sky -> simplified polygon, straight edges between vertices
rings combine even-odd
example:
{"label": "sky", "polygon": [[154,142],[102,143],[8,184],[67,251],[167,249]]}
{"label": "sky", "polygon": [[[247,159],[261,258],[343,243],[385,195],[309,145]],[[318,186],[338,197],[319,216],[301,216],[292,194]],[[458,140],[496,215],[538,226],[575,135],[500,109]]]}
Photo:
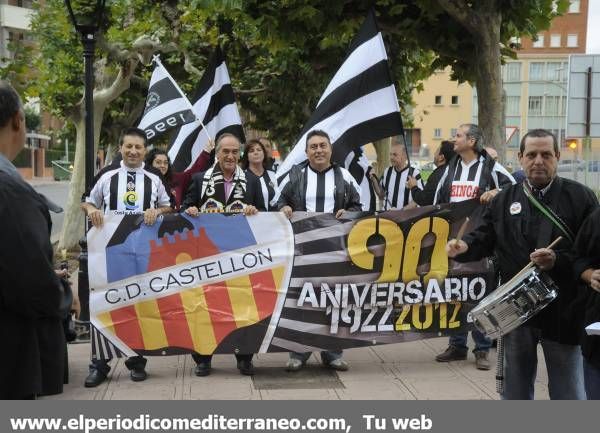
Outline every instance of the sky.
{"label": "sky", "polygon": [[589,0],[588,24],[587,35],[587,45],[586,54],[600,54],[600,0]]}

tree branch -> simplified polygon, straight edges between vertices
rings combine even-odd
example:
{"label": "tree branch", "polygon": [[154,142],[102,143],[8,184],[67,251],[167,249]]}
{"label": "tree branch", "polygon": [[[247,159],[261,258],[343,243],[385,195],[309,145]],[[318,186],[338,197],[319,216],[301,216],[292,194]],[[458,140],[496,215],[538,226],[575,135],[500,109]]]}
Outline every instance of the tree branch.
{"label": "tree branch", "polygon": [[99,90],[94,93],[95,103],[107,105],[130,87],[130,80],[138,64],[138,59],[128,59],[121,67],[117,76],[110,87]]}
{"label": "tree branch", "polygon": [[258,87],[260,88],[248,89],[238,89],[234,90],[234,93],[237,94],[256,94],[264,92],[269,88],[267,87]]}
{"label": "tree branch", "polygon": [[472,9],[468,6],[464,0],[437,0],[438,4],[453,18],[462,25],[465,29],[471,33],[474,33],[477,26],[477,18]]}

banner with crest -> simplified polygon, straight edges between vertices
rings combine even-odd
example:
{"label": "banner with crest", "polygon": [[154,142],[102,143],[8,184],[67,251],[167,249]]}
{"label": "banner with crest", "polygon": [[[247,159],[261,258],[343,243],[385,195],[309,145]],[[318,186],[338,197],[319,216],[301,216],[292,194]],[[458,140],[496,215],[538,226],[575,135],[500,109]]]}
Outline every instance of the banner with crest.
{"label": "banner with crest", "polygon": [[290,221],[281,213],[261,213],[254,215],[208,213],[193,217],[183,214],[165,216],[152,226],[144,225],[142,215],[115,215],[107,217],[101,229],[93,228],[88,232],[91,319],[95,329],[93,345],[98,358],[127,355],[167,355],[187,353],[245,353],[339,349],[394,343],[443,335],[470,328],[466,313],[495,287],[494,272],[489,262],[458,263],[448,259],[444,247],[469,215],[468,231],[477,225],[480,207],[474,200],[456,204],[379,213],[345,213],[339,221],[332,214],[296,212]]}

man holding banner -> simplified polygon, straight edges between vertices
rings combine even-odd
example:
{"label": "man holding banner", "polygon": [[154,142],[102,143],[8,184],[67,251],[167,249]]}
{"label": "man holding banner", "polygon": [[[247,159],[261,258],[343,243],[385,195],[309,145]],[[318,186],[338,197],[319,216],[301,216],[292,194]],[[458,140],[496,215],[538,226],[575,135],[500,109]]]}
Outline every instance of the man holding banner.
{"label": "man holding banner", "polygon": [[[261,206],[262,200],[259,181],[256,176],[246,177],[243,170],[238,166],[241,148],[240,140],[234,135],[227,132],[217,138],[216,145],[216,154],[217,164],[208,170],[194,175],[191,186],[184,200],[182,207],[188,215],[195,216],[203,212],[242,212],[246,215],[254,215],[260,210],[267,210]],[[196,363],[195,372],[196,376],[208,376],[211,371],[212,354],[200,354],[196,353],[191,355]],[[252,361],[253,354],[236,354],[237,367],[242,375],[254,375]]]}
{"label": "man holding banner", "polygon": [[[459,155],[449,162],[439,182],[434,199],[434,204],[459,202],[474,198],[478,198],[483,204],[489,203],[501,189],[516,183],[507,170],[486,153],[483,147],[483,135],[481,129],[475,124],[462,124],[457,130],[454,145],[454,151]],[[467,343],[467,332],[452,334],[449,340],[449,346],[444,352],[436,356],[436,362],[447,362],[466,359],[468,350]],[[476,368],[482,370],[489,370],[491,366],[488,357],[489,350],[492,344],[491,340],[487,338],[477,330],[473,330],[472,335],[475,342],[474,352],[476,361]]]}
{"label": "man holding banner", "polygon": [[[585,219],[599,204],[592,190],[576,182],[556,176],[560,154],[556,137],[547,130],[537,129],[527,133],[520,143],[519,160],[527,176],[526,182],[505,188],[497,195],[483,215],[483,222],[477,229],[460,240],[449,240],[446,249],[449,256],[459,261],[471,261],[495,254],[499,261],[501,280],[507,283],[530,262],[549,275],[559,288],[557,299],[523,325],[503,336],[505,354],[504,361],[504,399],[533,399],[537,365],[537,344],[542,344],[548,375],[550,399],[584,399],[582,360],[579,338],[581,332],[583,311],[574,311],[573,302],[577,293],[577,277],[573,269],[574,260],[572,250],[574,237]],[[563,237],[554,249],[546,248],[558,236]]]}
{"label": "man holding banner", "polygon": [[[143,130],[136,128],[128,128],[123,132],[120,145],[122,160],[119,165],[112,166],[100,176],[82,205],[82,209],[90,219],[93,226],[99,228],[103,226],[104,215],[115,212],[126,214],[143,214],[144,224],[153,225],[159,215],[171,212],[170,199],[158,173],[144,167],[144,158],[146,154],[147,138]],[[108,360],[92,358],[89,374],[85,381],[85,387],[94,387],[99,385],[105,380],[110,369]],[[135,356],[129,358],[125,363],[130,370],[131,380],[136,381],[142,381],[146,379],[147,375],[145,371],[146,359],[141,356]]]}
{"label": "man holding banner", "polygon": [[[332,212],[340,219],[345,211],[361,211],[359,188],[351,174],[345,169],[331,163],[332,149],[330,137],[325,131],[313,130],[307,134],[306,147],[306,153],[308,160],[308,165],[303,167],[295,166],[291,169],[288,182],[282,191],[278,203],[278,208],[290,219],[293,211],[324,212]],[[322,351],[321,356],[323,364],[335,370],[344,371],[348,369],[348,365],[342,358],[343,350]],[[290,352],[290,357],[286,367],[288,371],[299,371],[310,357],[310,352],[302,353]]]}

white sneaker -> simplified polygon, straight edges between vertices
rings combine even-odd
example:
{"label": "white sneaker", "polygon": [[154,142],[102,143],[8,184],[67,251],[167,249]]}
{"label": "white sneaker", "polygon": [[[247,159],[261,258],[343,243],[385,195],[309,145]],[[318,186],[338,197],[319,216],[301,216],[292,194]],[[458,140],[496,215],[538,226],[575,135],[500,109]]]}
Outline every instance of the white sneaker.
{"label": "white sneaker", "polygon": [[292,372],[301,370],[304,364],[301,360],[294,358],[290,358],[287,363],[286,366],[286,370]]}
{"label": "white sneaker", "polygon": [[338,371],[346,371],[350,368],[347,362],[340,358],[338,358],[326,364],[328,367]]}

